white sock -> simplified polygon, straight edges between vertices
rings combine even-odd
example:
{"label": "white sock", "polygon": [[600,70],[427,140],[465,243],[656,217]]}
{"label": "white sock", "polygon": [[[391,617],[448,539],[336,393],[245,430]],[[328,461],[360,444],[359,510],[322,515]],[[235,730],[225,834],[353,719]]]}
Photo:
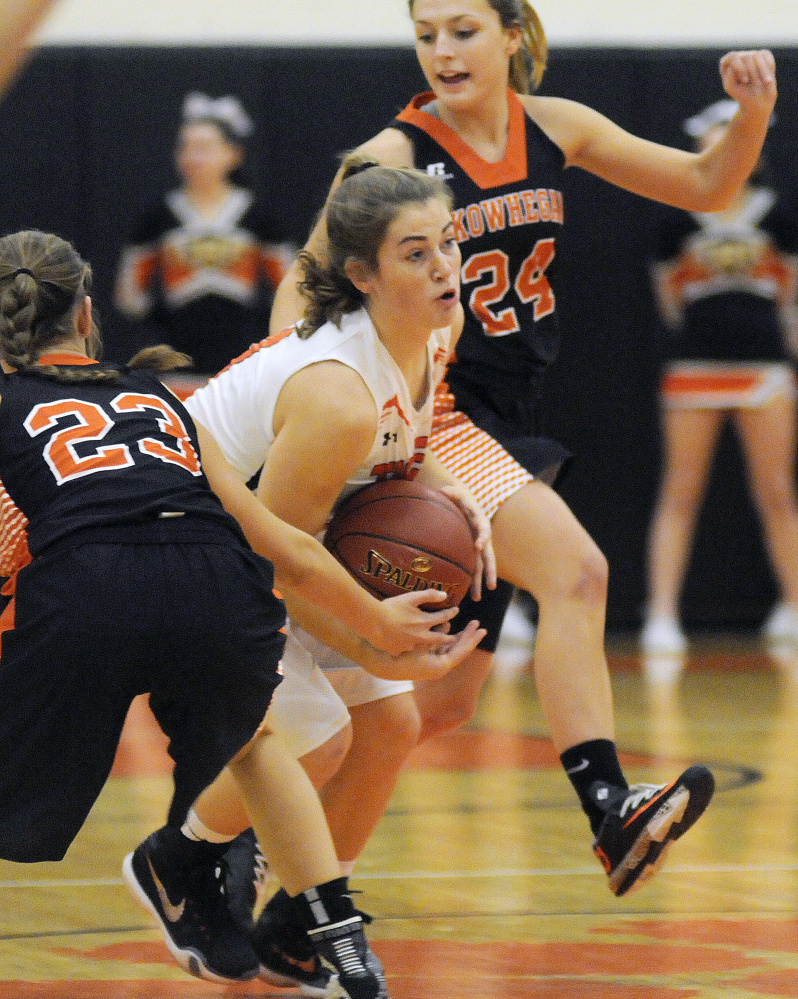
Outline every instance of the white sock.
{"label": "white sock", "polygon": [[180,831],[189,839],[195,841],[202,841],[219,844],[230,842],[235,839],[235,835],[220,834],[208,828],[199,818],[193,809],[190,809],[186,821]]}

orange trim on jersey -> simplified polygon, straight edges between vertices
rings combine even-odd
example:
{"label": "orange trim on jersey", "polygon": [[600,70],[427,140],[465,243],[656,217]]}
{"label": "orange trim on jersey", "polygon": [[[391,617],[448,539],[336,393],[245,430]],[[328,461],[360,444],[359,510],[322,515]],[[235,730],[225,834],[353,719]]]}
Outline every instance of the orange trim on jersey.
{"label": "orange trim on jersey", "polygon": [[758,388],[762,381],[762,374],[755,372],[747,372],[690,373],[669,372],[665,375],[662,381],[662,391],[667,394],[679,395],[686,393],[692,394],[699,393],[709,394],[748,391]]}
{"label": "orange trim on jersey", "polygon": [[249,357],[263,349],[273,345],[290,335],[296,331],[296,326],[291,326],[280,332],[271,335],[263,340],[253,344],[243,353],[229,362],[223,369],[213,376],[215,378],[222,374],[233,366],[245,360]]}
{"label": "orange trim on jersey", "polygon": [[52,353],[41,355],[38,359],[38,365],[73,365],[77,366],[95,364],[99,362],[82,354],[64,353]]}
{"label": "orange trim on jersey", "polygon": [[423,110],[423,106],[433,100],[435,95],[431,92],[426,92],[413,98],[406,108],[397,116],[397,120],[412,124],[424,131],[445,150],[480,188],[485,189],[517,182],[527,177],[526,112],[516,93],[508,88],[509,127],[507,145],[503,159],[494,163],[484,160],[448,126],[439,119]]}

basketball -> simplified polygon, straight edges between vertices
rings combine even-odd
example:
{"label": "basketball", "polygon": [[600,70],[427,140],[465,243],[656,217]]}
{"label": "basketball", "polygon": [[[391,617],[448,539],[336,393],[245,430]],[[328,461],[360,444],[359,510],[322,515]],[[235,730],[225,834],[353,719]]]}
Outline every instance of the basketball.
{"label": "basketball", "polygon": [[379,599],[424,589],[437,589],[447,592],[447,602],[428,606],[435,609],[458,605],[468,591],[476,569],[477,555],[469,523],[462,511],[444,494],[412,481],[396,479],[375,483],[352,495],[335,511],[326,531],[324,545],[360,584]]}

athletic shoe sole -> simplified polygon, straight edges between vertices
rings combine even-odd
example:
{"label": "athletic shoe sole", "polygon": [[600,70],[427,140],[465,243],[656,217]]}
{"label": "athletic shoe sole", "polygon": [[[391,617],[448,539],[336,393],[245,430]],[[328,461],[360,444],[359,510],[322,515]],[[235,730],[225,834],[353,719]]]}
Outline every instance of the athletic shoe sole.
{"label": "athletic shoe sole", "polygon": [[609,877],[609,889],[617,896],[628,894],[642,887],[649,882],[662,866],[674,841],[681,837],[697,820],[707,807],[714,791],[714,784],[708,788],[708,794],[699,795],[697,791],[692,794],[687,786],[680,784],[673,790],[667,788],[663,789],[662,795],[669,795],[641,831],[630,850]]}
{"label": "athletic shoe sole", "polygon": [[181,968],[190,974],[201,979],[226,985],[231,982],[248,980],[257,977],[259,968],[254,968],[251,974],[237,978],[220,975],[208,968],[203,955],[194,949],[179,947],[171,936],[169,928],[139,881],[133,868],[133,852],[124,858],[122,870],[123,877],[129,889],[138,902],[154,917],[161,929],[168,949]]}
{"label": "athletic shoe sole", "polygon": [[[259,975],[261,979],[277,987],[298,989],[300,995],[313,999],[336,999],[336,993],[330,990],[332,986],[332,977],[329,984],[324,987],[317,987],[279,973],[261,965]],[[337,983],[337,975],[333,976]],[[341,992],[337,995],[346,995]]]}

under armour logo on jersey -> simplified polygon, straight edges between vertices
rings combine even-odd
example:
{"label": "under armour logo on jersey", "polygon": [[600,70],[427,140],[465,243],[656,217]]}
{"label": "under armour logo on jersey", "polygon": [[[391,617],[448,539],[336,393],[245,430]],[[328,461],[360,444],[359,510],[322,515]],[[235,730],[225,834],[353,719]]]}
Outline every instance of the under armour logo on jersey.
{"label": "under armour logo on jersey", "polygon": [[446,172],[446,166],[444,162],[428,164],[426,168],[427,175],[438,177],[445,180],[453,179],[454,174]]}

